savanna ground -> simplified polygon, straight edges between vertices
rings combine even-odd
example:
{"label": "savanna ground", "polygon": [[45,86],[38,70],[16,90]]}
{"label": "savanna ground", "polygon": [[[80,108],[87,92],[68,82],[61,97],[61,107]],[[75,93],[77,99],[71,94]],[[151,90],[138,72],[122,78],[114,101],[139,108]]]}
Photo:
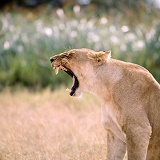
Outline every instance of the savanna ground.
{"label": "savanna ground", "polygon": [[88,94],[84,94],[83,98],[79,100],[71,97],[67,93],[64,88],[60,89],[60,90],[53,92],[48,89],[44,90],[40,92],[33,93],[26,90],[18,92],[12,92],[7,90],[0,93],[0,160],[100,160],[105,159],[106,153],[106,142],[105,131],[101,123],[101,108],[98,100]]}

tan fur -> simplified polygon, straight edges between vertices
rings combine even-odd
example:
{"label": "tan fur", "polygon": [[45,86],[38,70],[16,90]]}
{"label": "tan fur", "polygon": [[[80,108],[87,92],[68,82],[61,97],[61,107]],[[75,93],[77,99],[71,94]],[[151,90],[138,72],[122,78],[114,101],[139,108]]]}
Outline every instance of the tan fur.
{"label": "tan fur", "polygon": [[103,107],[102,114],[102,122],[107,132],[107,160],[123,160],[127,150],[128,160],[160,160],[160,86],[150,73],[144,68],[138,65],[117,60],[110,58],[111,51],[101,52],[97,52],[87,49],[74,49],[56,56],[56,60],[52,64],[53,68],[58,65],[62,65],[72,70],[77,77],[79,81],[79,86],[76,92],[77,93],[84,91],[88,91],[93,94],[99,98],[101,102]]}

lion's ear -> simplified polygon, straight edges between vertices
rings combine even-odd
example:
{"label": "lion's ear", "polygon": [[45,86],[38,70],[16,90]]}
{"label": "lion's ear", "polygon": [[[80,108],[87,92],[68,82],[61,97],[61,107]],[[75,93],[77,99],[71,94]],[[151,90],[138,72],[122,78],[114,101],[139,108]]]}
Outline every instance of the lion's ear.
{"label": "lion's ear", "polygon": [[110,51],[101,52],[103,51],[97,52],[91,52],[87,53],[87,57],[91,60],[92,60],[92,62],[96,65],[101,65],[105,63],[107,61],[108,61],[111,56],[111,51],[109,50]]}

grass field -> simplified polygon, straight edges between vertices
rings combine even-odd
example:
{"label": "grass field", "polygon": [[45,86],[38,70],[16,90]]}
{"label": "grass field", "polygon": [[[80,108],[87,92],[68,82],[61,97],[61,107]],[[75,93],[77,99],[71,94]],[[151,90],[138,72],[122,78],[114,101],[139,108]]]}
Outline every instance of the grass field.
{"label": "grass field", "polygon": [[48,89],[40,92],[33,93],[25,90],[12,93],[11,91],[5,91],[0,94],[0,160],[100,160],[105,159],[106,151],[106,142],[105,131],[102,126],[100,121],[101,119],[101,108],[98,100],[88,94],[84,94],[83,98],[79,100],[71,97],[67,93],[64,88],[57,91],[52,92]]}

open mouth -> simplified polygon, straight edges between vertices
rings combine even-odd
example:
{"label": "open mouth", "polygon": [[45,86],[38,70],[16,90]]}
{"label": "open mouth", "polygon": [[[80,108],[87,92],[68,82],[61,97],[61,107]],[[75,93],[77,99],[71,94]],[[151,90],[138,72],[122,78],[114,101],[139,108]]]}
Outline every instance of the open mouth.
{"label": "open mouth", "polygon": [[67,87],[66,91],[68,91],[72,97],[74,95],[76,91],[79,86],[79,83],[77,78],[73,72],[69,69],[62,66],[57,66],[59,67],[52,67],[55,69],[55,73],[58,74],[59,70],[59,69],[64,71],[69,75],[72,77],[72,84],[71,89],[68,89]]}

